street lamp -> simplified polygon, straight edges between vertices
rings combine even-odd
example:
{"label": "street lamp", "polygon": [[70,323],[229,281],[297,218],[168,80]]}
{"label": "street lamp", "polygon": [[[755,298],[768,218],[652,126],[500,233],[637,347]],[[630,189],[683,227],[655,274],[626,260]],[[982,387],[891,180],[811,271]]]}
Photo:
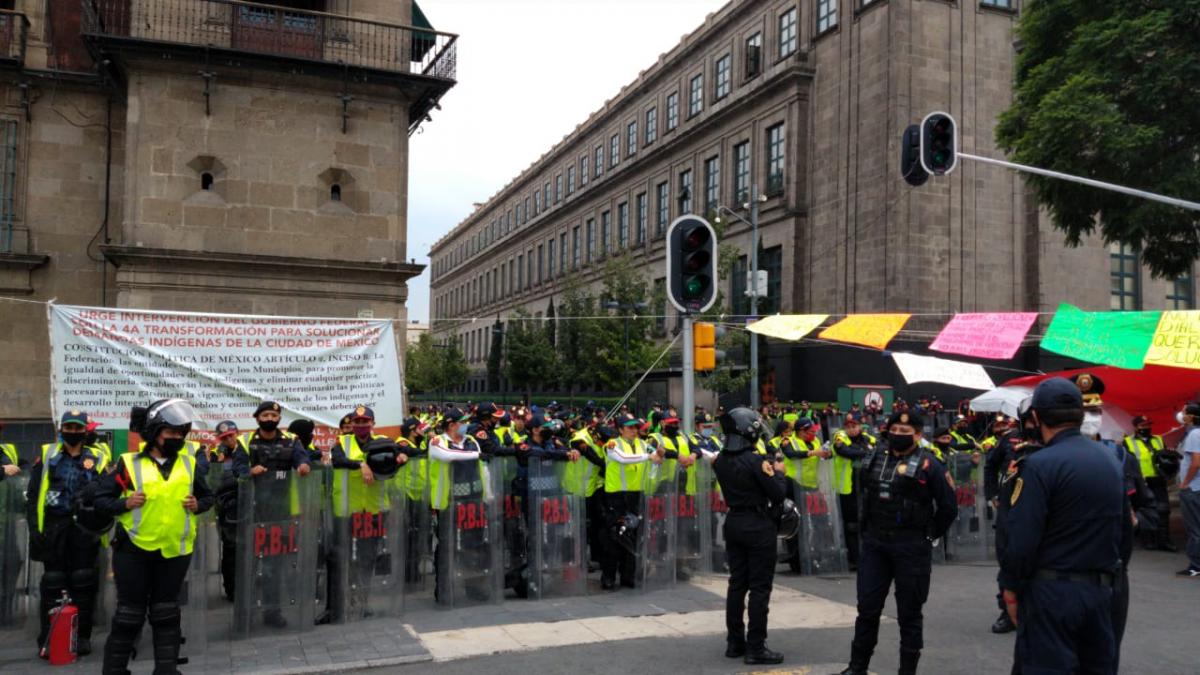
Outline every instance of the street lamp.
{"label": "street lamp", "polygon": [[[766,196],[759,194],[757,186],[753,185],[750,192],[750,200],[742,205],[743,209],[750,210],[750,220],[748,221],[726,206],[717,205],[718,216],[714,219],[718,223],[722,222],[719,213],[724,213],[751,227],[752,234],[751,251],[751,263],[750,284],[751,288],[750,307],[750,320],[756,319],[758,295],[758,251],[759,247],[758,232],[759,203],[766,201]],[[758,348],[757,335],[752,332],[748,335],[750,339],[751,387],[751,408],[757,410],[760,406],[759,380],[758,371]]]}
{"label": "street lamp", "polygon": [[624,378],[627,383],[629,380],[629,322],[630,316],[629,312],[644,311],[649,308],[649,304],[645,302],[639,302],[631,304],[623,304],[616,301],[611,301],[605,304],[606,309],[624,312],[624,358]]}

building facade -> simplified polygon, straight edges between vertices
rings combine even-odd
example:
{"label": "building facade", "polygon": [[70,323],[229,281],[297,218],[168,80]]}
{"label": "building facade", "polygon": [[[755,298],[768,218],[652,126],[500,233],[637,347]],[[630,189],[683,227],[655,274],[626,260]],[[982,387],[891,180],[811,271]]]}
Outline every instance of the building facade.
{"label": "building facade", "polygon": [[[1017,0],[732,0],[437,243],[431,250],[433,334],[440,340],[459,339],[474,372],[467,391],[483,391],[492,320],[518,310],[544,315],[570,278],[596,284],[607,256],[634,255],[651,284],[662,284],[664,228],[680,214],[723,215],[723,240],[743,252],[723,289],[732,315],[748,314],[745,273],[751,242],[745,207],[754,191],[761,195],[759,268],[768,271],[768,294],[758,313],[860,313],[898,311],[919,314],[907,327],[916,332],[934,331],[954,312],[1052,310],[1063,300],[1091,309],[1192,306],[1195,286],[1191,276],[1170,284],[1150,280],[1133,252],[1115,253],[1096,240],[1068,250],[1015,173],[962,160],[954,174],[912,189],[898,174],[902,130],[938,109],[958,119],[962,151],[998,158],[993,132],[997,115],[1011,103],[1015,56],[1014,29],[1020,10]],[[834,382],[814,373],[813,350],[774,344],[766,353],[763,369],[784,398],[824,397]]]}
{"label": "building facade", "polygon": [[402,346],[408,281],[424,268],[407,261],[408,138],[455,81],[455,36],[433,30],[416,4],[407,0],[291,0],[253,4],[227,0],[11,0],[4,11],[0,42],[9,56],[0,60],[0,142],[4,143],[0,223],[0,294],[34,302],[0,301],[0,368],[7,374],[0,388],[0,420],[35,422],[49,418],[49,349],[44,301],[93,306],[300,316],[373,316],[397,319]]}

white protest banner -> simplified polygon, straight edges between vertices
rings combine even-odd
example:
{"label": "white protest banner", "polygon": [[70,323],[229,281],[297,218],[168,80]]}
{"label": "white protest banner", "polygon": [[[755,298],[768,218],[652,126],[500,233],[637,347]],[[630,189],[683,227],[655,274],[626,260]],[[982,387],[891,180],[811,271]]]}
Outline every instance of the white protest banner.
{"label": "white protest banner", "polygon": [[403,390],[392,321],[210,314],[53,305],[48,308],[52,357],[51,406],[56,418],[69,409],[81,410],[108,429],[127,429],[130,409],[163,398],[183,398],[193,405],[211,430],[220,420],[234,420],[243,431],[256,428],[252,413],[261,400],[277,401],[283,409],[283,426],[301,417],[336,429],[342,416],[361,403],[374,409],[377,427],[398,427],[403,418]]}
{"label": "white protest banner", "polygon": [[908,383],[925,382],[938,382],[975,390],[992,390],[995,386],[982,365],[904,353],[892,353],[895,363]]}

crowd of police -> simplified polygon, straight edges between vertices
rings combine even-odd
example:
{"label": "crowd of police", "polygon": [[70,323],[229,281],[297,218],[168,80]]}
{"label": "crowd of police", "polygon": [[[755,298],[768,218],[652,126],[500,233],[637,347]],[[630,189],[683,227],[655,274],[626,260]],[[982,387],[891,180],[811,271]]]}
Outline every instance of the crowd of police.
{"label": "crowd of police", "polygon": [[[256,429],[243,431],[231,420],[216,424],[210,446],[187,438],[198,418],[186,401],[166,400],[133,411],[130,428],[144,439],[136,451],[117,454],[82,410],[61,417],[58,438],[28,462],[9,444],[0,447],[0,629],[17,621],[22,591],[16,577],[36,573],[37,648],[44,657],[55,608],[68,599],[78,610],[77,652],[87,656],[95,621],[110,620],[102,672],[125,673],[144,623],[150,624],[155,673],[176,673],[185,631],[215,635],[206,607],[209,576],[232,606],[222,629],[230,638],[398,613],[405,594],[429,593],[437,603],[450,606],[499,601],[508,589],[521,598],[584,593],[588,571],[600,571],[599,589],[659,588],[702,570],[729,572],[727,657],[777,664],[784,657],[766,647],[766,615],[778,555],[795,573],[857,572],[858,612],[846,675],[865,674],[875,647],[885,597],[895,587],[903,673],[915,673],[923,644],[922,613],[934,561],[987,557],[992,539],[999,562],[996,632],[1019,630],[1014,672],[1115,672],[1128,598],[1128,566],[1136,524],[1146,546],[1168,549],[1166,486],[1180,462],[1143,419],[1135,420],[1136,433],[1084,466],[1067,450],[1091,441],[1103,383],[1087,375],[1041,385],[1017,418],[945,411],[936,399],[839,411],[807,404],[692,411],[694,433],[683,432],[679,411],[657,403],[640,418],[627,408],[479,405],[411,407],[396,439],[375,433],[375,411],[361,404],[344,417],[334,439],[322,439],[311,420],[294,419],[284,429],[281,405],[265,400],[253,413]],[[115,607],[103,607],[107,577],[115,582]],[[1088,496],[1063,507],[1063,493]],[[28,542],[20,541],[18,518],[28,527]]]}

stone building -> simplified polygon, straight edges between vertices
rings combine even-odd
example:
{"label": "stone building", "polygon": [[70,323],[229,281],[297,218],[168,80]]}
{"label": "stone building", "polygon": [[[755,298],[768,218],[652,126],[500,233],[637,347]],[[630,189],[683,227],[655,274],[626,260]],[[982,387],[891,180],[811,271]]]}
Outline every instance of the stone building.
{"label": "stone building", "polygon": [[[1190,275],[1175,283],[1152,282],[1132,251],[1111,251],[1097,240],[1068,251],[1017,175],[1004,169],[962,160],[954,173],[913,189],[900,178],[898,164],[902,131],[933,110],[949,111],[958,121],[962,151],[999,158],[994,139],[995,117],[1011,103],[1015,61],[1014,28],[1020,8],[1016,0],[732,0],[438,242],[431,251],[433,334],[441,340],[459,338],[473,370],[467,392],[483,391],[492,320],[520,308],[533,315],[546,312],[569,276],[596,284],[604,257],[617,252],[635,256],[653,285],[664,280],[663,232],[682,212],[716,216],[720,205],[736,211],[738,218],[721,211],[726,227],[723,242],[748,253],[751,243],[746,205],[753,190],[761,194],[759,267],[768,271],[768,293],[759,313],[859,313],[899,311],[938,316],[914,317],[909,330],[933,331],[954,312],[1052,310],[1063,300],[1091,309],[1192,307],[1195,283]],[[776,383],[780,397],[830,400],[833,388],[861,372],[862,353],[848,348],[775,345],[764,351],[764,384]],[[748,313],[744,256],[723,288],[734,316]],[[1036,347],[1019,356],[1019,364],[1038,359]]]}
{"label": "stone building", "polygon": [[[282,0],[251,4],[230,0],[8,0],[0,17],[0,158],[0,296],[65,304],[279,315],[368,316],[397,318],[402,345],[408,280],[424,268],[407,260],[408,135],[426,121],[455,78],[456,36],[435,31],[411,0]],[[25,433],[12,421],[45,422],[49,417],[49,356],[44,305],[0,300],[0,419],[9,421],[6,439]]]}

